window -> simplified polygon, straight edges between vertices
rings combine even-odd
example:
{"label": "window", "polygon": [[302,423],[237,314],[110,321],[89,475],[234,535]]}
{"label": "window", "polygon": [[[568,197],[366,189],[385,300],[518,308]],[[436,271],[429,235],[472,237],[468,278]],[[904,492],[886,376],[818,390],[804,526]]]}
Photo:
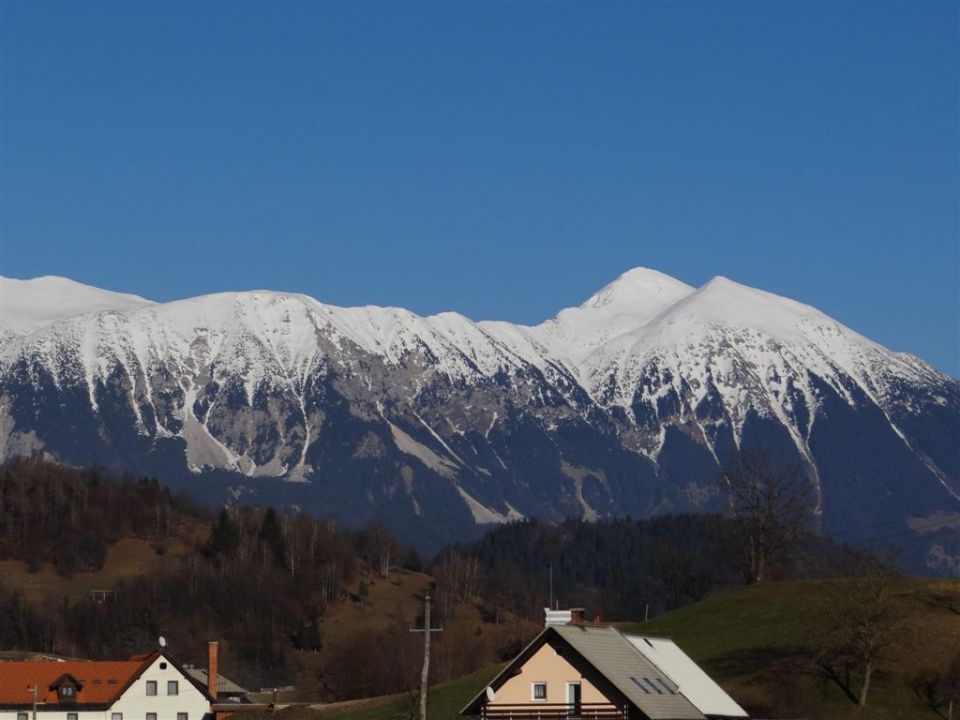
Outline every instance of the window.
{"label": "window", "polygon": [[121,713],[113,712],[115,713],[111,713],[111,720],[123,720],[123,714]]}
{"label": "window", "polygon": [[166,670],[168,666],[166,662],[162,662],[159,664],[159,668],[162,670]]}
{"label": "window", "polygon": [[157,720],[157,713],[153,712],[154,713],[148,712],[145,716],[145,720]]}
{"label": "window", "polygon": [[[146,696],[157,696],[157,681],[146,681]],[[150,720],[149,716],[147,720]],[[155,718],[152,719],[155,720]]]}
{"label": "window", "polygon": [[78,714],[76,713],[67,713],[67,720],[78,720]]}
{"label": "window", "polygon": [[74,688],[69,685],[64,685],[59,688],[59,693],[61,697],[73,697],[74,693]]}
{"label": "window", "polygon": [[181,712],[177,713],[177,720],[188,720],[188,713],[184,712]]}
{"label": "window", "polygon": [[18,712],[17,715],[17,720],[28,720],[28,714],[25,712]]}
{"label": "window", "polygon": [[178,695],[178,681],[167,681],[167,695]]}
{"label": "window", "polygon": [[537,701],[546,701],[547,697],[547,682],[533,682],[531,688],[531,699]]}

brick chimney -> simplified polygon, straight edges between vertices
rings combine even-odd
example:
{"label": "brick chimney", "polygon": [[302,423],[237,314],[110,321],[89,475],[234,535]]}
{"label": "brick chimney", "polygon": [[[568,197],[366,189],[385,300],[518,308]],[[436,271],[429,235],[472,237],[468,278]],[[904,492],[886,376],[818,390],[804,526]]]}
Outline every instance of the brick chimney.
{"label": "brick chimney", "polygon": [[218,642],[214,641],[209,641],[207,651],[207,691],[213,701],[217,701],[218,695]]}
{"label": "brick chimney", "polygon": [[570,613],[570,625],[584,625],[586,621],[585,618],[585,608],[571,608]]}

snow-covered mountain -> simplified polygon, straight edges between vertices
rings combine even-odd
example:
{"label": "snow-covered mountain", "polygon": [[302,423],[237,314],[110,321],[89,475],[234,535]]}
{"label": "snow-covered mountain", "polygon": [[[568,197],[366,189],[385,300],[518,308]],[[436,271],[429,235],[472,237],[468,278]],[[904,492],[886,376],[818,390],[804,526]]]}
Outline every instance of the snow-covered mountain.
{"label": "snow-covered mountain", "polygon": [[[303,295],[263,291],[219,294],[160,304],[84,286],[62,278],[0,281],[0,458],[41,452],[73,464],[97,463],[139,474],[157,475],[206,499],[232,498],[295,505],[357,521],[378,515],[429,545],[470,534],[478,525],[523,517],[597,517],[717,508],[717,466],[742,447],[764,446],[782,458],[803,463],[819,498],[819,518],[825,531],[850,532],[902,520],[923,531],[960,520],[960,384],[911,355],[888,351],[813,308],[718,277],[697,289],[655,271],[638,268],[626,273],[582,303],[533,328],[501,322],[475,322],[452,312],[423,318],[400,308],[330,306]],[[934,533],[927,544],[940,563],[952,563],[960,552]]]}
{"label": "snow-covered mountain", "polygon": [[0,278],[0,339],[29,333],[42,327],[64,319],[93,312],[109,310],[129,310],[152,304],[147,300],[137,296],[104,290],[79,283],[66,278],[51,276],[46,276],[28,280]]}

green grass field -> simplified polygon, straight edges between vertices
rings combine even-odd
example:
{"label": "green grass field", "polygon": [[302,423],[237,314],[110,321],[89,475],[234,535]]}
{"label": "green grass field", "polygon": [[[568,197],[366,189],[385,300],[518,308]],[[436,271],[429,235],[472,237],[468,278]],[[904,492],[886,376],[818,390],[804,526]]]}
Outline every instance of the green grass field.
{"label": "green grass field", "polygon": [[[927,592],[935,588],[960,595],[960,582],[905,580],[896,582],[892,595],[903,624],[897,643],[890,651],[890,659],[875,675],[867,707],[858,709],[837,686],[813,674],[804,663],[831,581],[771,583],[735,589],[643,623],[622,624],[624,632],[671,637],[737,699],[765,717],[804,718],[811,720],[917,720],[940,717],[922,704],[910,688],[909,679],[921,670],[939,667],[960,650],[960,614],[925,602]],[[412,717],[413,698],[393,696],[341,704],[310,713],[318,720],[397,720]],[[429,708],[430,720],[454,720],[460,708],[492,678],[499,668],[491,668],[451,683],[431,688]]]}

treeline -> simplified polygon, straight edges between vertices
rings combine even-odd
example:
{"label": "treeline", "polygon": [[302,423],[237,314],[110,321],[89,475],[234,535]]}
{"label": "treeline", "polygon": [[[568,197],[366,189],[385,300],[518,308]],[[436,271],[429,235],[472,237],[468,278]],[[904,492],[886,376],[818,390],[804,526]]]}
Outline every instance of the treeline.
{"label": "treeline", "polygon": [[[349,637],[327,642],[320,623],[331,604],[345,601],[364,609],[371,582],[395,582],[396,568],[421,571],[425,564],[414,550],[400,546],[385,527],[375,523],[358,530],[343,529],[330,519],[254,507],[225,509],[214,514],[166,491],[154,479],[112,478],[97,470],[77,470],[31,459],[0,468],[0,559],[21,560],[33,572],[49,562],[63,575],[102,568],[109,547],[122,538],[137,537],[149,542],[156,560],[143,575],[115,582],[109,593],[31,603],[0,576],[0,647],[95,658],[116,658],[154,646],[161,633],[182,660],[203,664],[205,640],[218,637],[224,646],[224,672],[254,688],[296,683],[314,699],[337,699],[408,690],[415,685],[419,666],[418,636],[409,633],[406,619],[385,608],[389,622],[373,629],[361,621]],[[563,607],[582,606],[605,619],[636,619],[700,599],[718,590],[756,577],[757,552],[744,550],[765,547],[762,577],[774,579],[838,574],[853,554],[781,521],[784,513],[760,516],[735,507],[732,516],[682,515],[639,520],[568,521],[555,525],[530,520],[497,527],[478,541],[449,547],[430,564],[437,621],[446,627],[437,640],[433,677],[441,682],[513,656],[541,623],[543,607],[555,601]]]}
{"label": "treeline", "polygon": [[[108,592],[59,602],[31,603],[0,576],[0,648],[42,651],[91,658],[116,658],[154,646],[162,633],[180,658],[202,664],[206,639],[222,638],[228,666],[236,680],[257,686],[292,683],[300,671],[297,653],[317,653],[323,646],[319,623],[327,606],[351,595],[359,565],[384,574],[392,566],[407,563],[420,570],[421,560],[414,551],[402,549],[383,525],[373,524],[361,530],[343,530],[331,519],[282,514],[271,508],[228,508],[214,517],[186,500],[172,497],[153,480],[114,479],[97,470],[75,470],[40,461],[22,461],[0,470],[0,558],[24,561],[32,572],[49,562],[63,575],[102,568],[108,547],[124,536],[150,539],[159,560],[142,576],[118,581]],[[185,522],[210,528],[205,539],[176,538],[189,547],[183,557],[160,562],[173,529]]]}
{"label": "treeline", "polygon": [[122,537],[139,537],[153,541],[161,552],[169,536],[172,516],[178,512],[205,519],[208,513],[183,496],[173,496],[154,479],[126,477],[117,480],[96,469],[78,470],[39,460],[19,460],[0,468],[0,560],[11,559],[24,561],[32,571],[46,562],[52,563],[60,574],[68,576],[74,572],[95,570],[102,567],[108,548]]}
{"label": "treeline", "polygon": [[[498,527],[473,543],[455,545],[443,552],[430,568],[437,582],[437,595],[441,610],[474,594],[502,609],[533,619],[542,619],[543,608],[552,602],[562,607],[582,606],[605,619],[632,620],[694,602],[720,590],[744,582],[744,524],[741,518],[685,514],[637,520],[625,519],[591,522],[570,519],[556,526],[532,519]],[[860,554],[801,531],[788,551],[780,555],[768,570],[770,579],[797,579],[845,574],[860,561]]]}

